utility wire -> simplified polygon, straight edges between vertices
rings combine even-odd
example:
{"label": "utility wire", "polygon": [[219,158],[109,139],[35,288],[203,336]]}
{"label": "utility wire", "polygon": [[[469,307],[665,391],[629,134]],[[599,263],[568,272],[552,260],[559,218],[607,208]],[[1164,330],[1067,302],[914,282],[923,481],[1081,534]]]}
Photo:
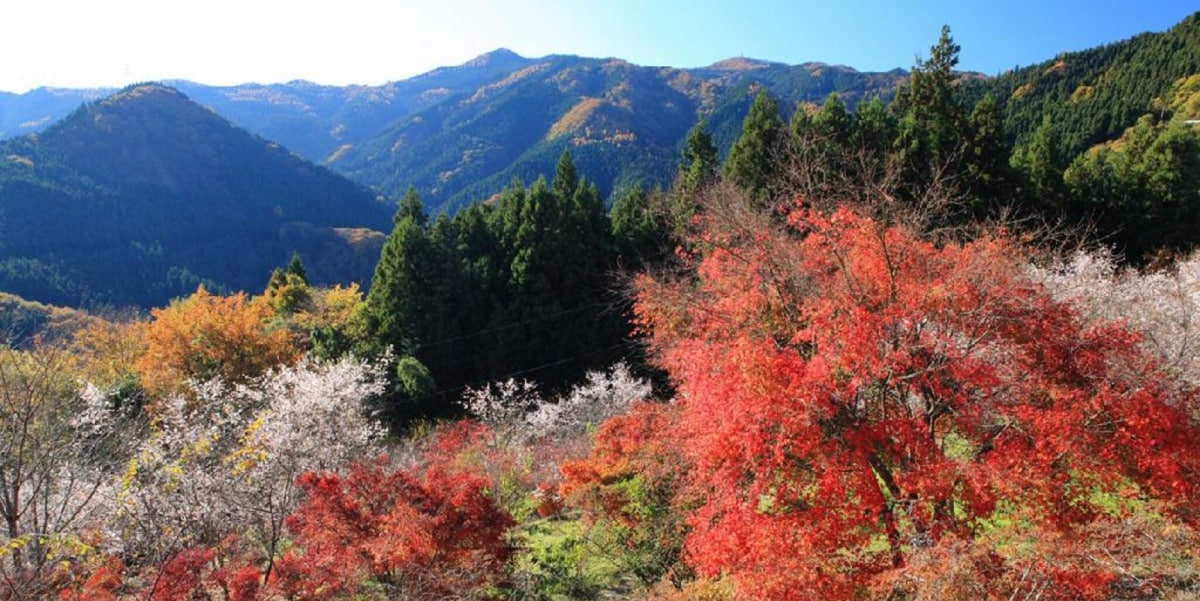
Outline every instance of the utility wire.
{"label": "utility wire", "polygon": [[469,339],[542,321],[584,311],[590,309],[605,306],[611,306],[611,302],[604,301],[564,310],[555,313],[535,317],[516,322],[444,339],[416,345],[415,349],[425,349],[463,340]]}

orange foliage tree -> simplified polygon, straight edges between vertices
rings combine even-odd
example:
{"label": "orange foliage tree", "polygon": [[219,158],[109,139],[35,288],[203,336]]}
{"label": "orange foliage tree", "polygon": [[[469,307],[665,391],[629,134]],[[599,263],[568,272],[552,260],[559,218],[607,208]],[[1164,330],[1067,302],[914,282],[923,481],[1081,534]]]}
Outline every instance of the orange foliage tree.
{"label": "orange foliage tree", "polygon": [[[1132,559],[1147,550],[1111,534],[1139,518],[1191,532],[1200,510],[1200,431],[1195,396],[1164,384],[1160,368],[1136,350],[1137,337],[1117,324],[1085,321],[1027,277],[1020,248],[1002,236],[933,244],[908,230],[845,208],[824,212],[801,207],[792,211],[784,228],[776,218],[730,211],[701,218],[695,240],[694,272],[682,279],[643,277],[638,281],[636,311],[662,366],[668,369],[678,389],[677,444],[687,458],[688,527],[684,556],[702,577],[729,577],[740,598],[764,599],[937,598],[944,594],[985,598],[1100,599],[1130,585],[1131,575],[1115,562],[1088,560],[1102,550]],[[1134,578],[1151,582],[1157,575],[1143,572]]]}
{"label": "orange foliage tree", "polygon": [[95,320],[73,333],[69,347],[72,354],[79,361],[81,376],[91,383],[107,390],[115,388],[136,377],[134,366],[145,352],[145,323],[134,320]]}
{"label": "orange foliage tree", "polygon": [[188,379],[205,380],[218,377],[230,384],[241,383],[258,376],[278,365],[295,361],[299,353],[293,337],[286,328],[272,322],[274,311],[262,297],[249,298],[244,294],[225,296],[213,295],[200,286],[194,294],[184,299],[173,301],[168,307],[152,311],[153,320],[146,328],[146,351],[136,364],[142,384],[150,393],[159,395],[177,391],[182,383]]}
{"label": "orange foliage tree", "polygon": [[665,576],[676,584],[687,575],[678,573],[680,552],[684,534],[684,526],[680,517],[680,484],[688,468],[675,442],[679,413],[677,405],[638,403],[629,412],[606,420],[595,434],[593,446],[587,458],[564,463],[560,468],[565,478],[561,490],[569,506],[584,511],[588,526],[611,531],[610,537],[620,540],[619,551],[606,559],[637,576],[646,584],[652,584]]}

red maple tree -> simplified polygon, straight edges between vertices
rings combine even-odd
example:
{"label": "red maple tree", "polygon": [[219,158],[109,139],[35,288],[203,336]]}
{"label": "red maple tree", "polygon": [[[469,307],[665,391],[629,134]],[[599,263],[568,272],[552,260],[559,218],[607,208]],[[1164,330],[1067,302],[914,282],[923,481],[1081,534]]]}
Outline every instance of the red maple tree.
{"label": "red maple tree", "polygon": [[298,549],[279,559],[276,587],[290,599],[334,599],[352,595],[364,582],[372,581],[409,599],[436,599],[497,584],[510,551],[503,535],[513,522],[507,514],[496,508],[486,494],[486,480],[468,473],[447,471],[433,466],[420,473],[399,469],[390,471],[382,460],[374,465],[354,465],[345,475],[311,473],[301,477],[300,484],[309,495],[305,503],[287,519]]}
{"label": "red maple tree", "polygon": [[[1026,276],[1021,248],[1000,234],[965,243],[928,241],[901,226],[885,224],[846,207],[826,212],[798,207],[783,228],[769,217],[701,218],[691,277],[669,279],[642,277],[637,284],[637,312],[661,364],[675,380],[681,412],[676,437],[689,462],[690,514],[685,558],[704,576],[731,576],[740,599],[853,598],[871,590],[920,598],[945,579],[916,577],[934,554],[952,555],[976,582],[993,583],[997,595],[1038,589],[1042,598],[1102,598],[1119,584],[1120,569],[1079,559],[1079,545],[1159,500],[1154,515],[1186,527],[1195,523],[1200,494],[1200,442],[1195,399],[1162,385],[1162,372],[1135,349],[1136,336],[1116,323],[1085,323],[1069,305],[1056,302]],[[1036,562],[1022,555],[1024,541],[1059,540],[1059,545],[1038,545]],[[1037,583],[1012,576],[1024,569]]]}

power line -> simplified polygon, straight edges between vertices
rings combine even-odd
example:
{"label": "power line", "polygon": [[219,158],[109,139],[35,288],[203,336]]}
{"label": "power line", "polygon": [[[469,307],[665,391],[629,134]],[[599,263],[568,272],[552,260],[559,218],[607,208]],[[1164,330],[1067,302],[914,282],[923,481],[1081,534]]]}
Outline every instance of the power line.
{"label": "power line", "polygon": [[532,318],[521,321],[482,330],[476,332],[416,345],[415,350],[426,349],[454,342],[473,338],[522,326],[579,312],[598,307],[607,306],[613,304],[605,301],[595,303]]}

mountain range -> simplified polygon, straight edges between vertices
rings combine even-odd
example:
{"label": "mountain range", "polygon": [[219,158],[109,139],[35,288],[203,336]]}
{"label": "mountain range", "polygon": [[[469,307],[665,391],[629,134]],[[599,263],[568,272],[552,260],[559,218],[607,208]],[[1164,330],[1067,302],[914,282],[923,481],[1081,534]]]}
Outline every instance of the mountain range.
{"label": "mountain range", "polygon": [[[317,283],[368,281],[397,199],[409,185],[417,188],[429,212],[448,212],[493,196],[515,178],[528,182],[552,171],[563,150],[569,150],[580,173],[607,195],[628,185],[670,185],[688,129],[701,117],[723,155],[733,143],[754,96],[764,88],[777,100],[784,117],[835,92],[850,108],[875,96],[889,102],[908,75],[907,71],[869,72],[819,63],[789,65],[740,57],[693,69],[633,65],[619,59],[554,55],[531,59],[500,48],[461,65],[378,86],[326,86],[302,81],[217,87],[182,81],[137,85],[122,90],[41,88],[21,95],[0,93],[0,142],[0,289],[41,301],[72,305],[103,303],[155,306],[202,283],[217,290],[260,290],[270,270],[300,252]],[[1116,139],[1143,114],[1155,111],[1183,78],[1200,73],[1200,13],[1196,13],[1169,30],[1057,57],[994,77],[960,72],[956,89],[971,102],[989,95],[999,104],[1008,140],[1021,147],[1040,129],[1056,142],[1054,159],[1060,169],[1089,147]]]}
{"label": "mountain range", "polygon": [[[731,146],[756,91],[765,86],[787,103],[817,103],[835,91],[850,105],[877,95],[889,100],[906,72],[865,73],[846,67],[812,63],[794,66],[737,57],[698,69],[637,66],[621,60],[562,56],[527,58],[501,48],[456,67],[445,67],[405,80],[377,86],[324,86],[302,81],[279,84],[212,87],[185,81],[164,82],[236,124],[315,163],[322,164],[392,199],[415,185],[431,211],[452,210],[474,200],[486,199],[517,176],[527,181],[551,170],[563,149],[570,148],[581,171],[599,185],[603,194],[630,183],[669,184],[684,136],[699,115],[704,115],[721,149]],[[40,90],[17,96],[0,96],[0,133],[34,133],[68,111],[71,99],[80,102],[102,95],[102,90]]]}

